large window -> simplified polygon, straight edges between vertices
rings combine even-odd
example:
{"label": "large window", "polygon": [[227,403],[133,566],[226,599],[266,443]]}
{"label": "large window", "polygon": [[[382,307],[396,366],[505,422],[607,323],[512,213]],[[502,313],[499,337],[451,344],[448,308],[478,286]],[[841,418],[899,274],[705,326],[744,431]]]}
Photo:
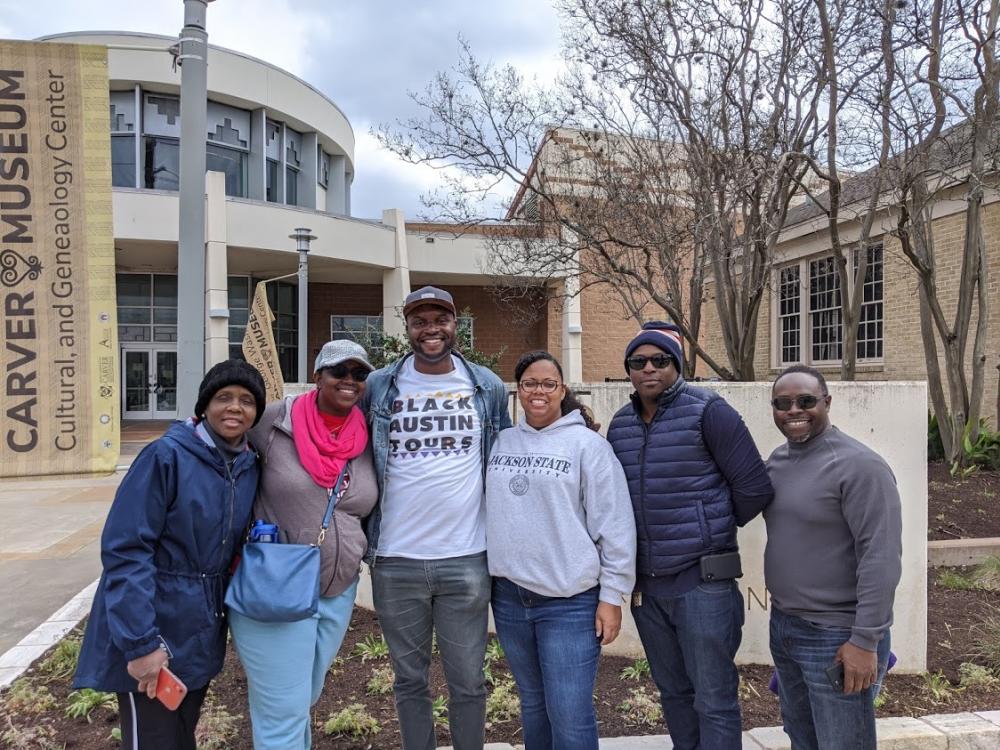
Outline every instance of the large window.
{"label": "large window", "polygon": [[136,163],[136,147],[134,135],[111,135],[112,185],[116,187],[135,187]]}
{"label": "large window", "polygon": [[[801,362],[812,364],[837,363],[843,358],[844,337],[841,304],[841,289],[833,255],[800,261],[777,270],[777,322],[775,331],[779,364],[784,365]],[[857,360],[880,360],[883,354],[883,248],[881,244],[867,248],[867,261],[857,339]],[[859,259],[854,257],[855,271]]]}
{"label": "large window", "polygon": [[[266,287],[268,303],[275,317],[272,329],[283,377],[286,382],[296,382],[298,377],[297,364],[297,285],[281,282],[269,282]],[[229,341],[230,357],[243,359],[242,344],[257,281],[246,276],[230,276],[228,280],[229,317]]]}
{"label": "large window", "polygon": [[177,342],[177,279],[176,275],[119,273],[116,277],[119,342],[155,342],[162,343]]}
{"label": "large window", "polygon": [[179,140],[170,138],[147,136],[144,139],[144,173],[143,186],[148,189],[172,190],[176,191],[179,187]]}
{"label": "large window", "polygon": [[227,196],[246,197],[247,153],[239,150],[214,144],[208,144],[206,158],[206,171],[217,171],[225,174],[225,190]]}

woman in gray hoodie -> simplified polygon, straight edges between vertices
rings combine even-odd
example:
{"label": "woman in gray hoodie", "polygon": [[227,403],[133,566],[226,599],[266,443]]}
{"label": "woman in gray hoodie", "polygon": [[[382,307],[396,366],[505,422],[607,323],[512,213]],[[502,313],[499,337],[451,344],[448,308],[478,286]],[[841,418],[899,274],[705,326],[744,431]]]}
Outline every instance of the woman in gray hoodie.
{"label": "woman in gray hoodie", "polygon": [[634,584],[636,533],[625,475],[609,444],[593,428],[593,423],[565,384],[559,362],[546,351],[524,353],[514,368],[523,417],[515,428],[500,432],[488,462],[486,485],[488,565],[494,578],[492,604],[497,633],[518,687],[526,750],[598,750],[598,732],[592,697],[601,645],[612,643],[621,628],[621,606]]}

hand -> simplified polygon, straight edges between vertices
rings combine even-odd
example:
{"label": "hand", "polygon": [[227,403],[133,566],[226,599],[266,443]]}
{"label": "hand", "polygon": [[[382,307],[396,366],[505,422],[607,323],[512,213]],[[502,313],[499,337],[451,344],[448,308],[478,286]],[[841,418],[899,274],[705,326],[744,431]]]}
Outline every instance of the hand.
{"label": "hand", "polygon": [[621,625],[622,615],[620,606],[611,604],[604,602],[599,602],[596,610],[595,625],[596,636],[601,639],[601,646],[608,645],[616,639],[620,631]]}
{"label": "hand", "polygon": [[844,694],[852,694],[866,689],[874,683],[877,675],[877,654],[854,645],[849,642],[844,642],[837,651],[834,659],[835,663],[844,663]]}
{"label": "hand", "polygon": [[157,681],[160,670],[168,665],[168,658],[166,652],[160,647],[151,653],[128,662],[127,667],[128,674],[138,681],[138,692],[145,692],[149,698],[155,698]]}

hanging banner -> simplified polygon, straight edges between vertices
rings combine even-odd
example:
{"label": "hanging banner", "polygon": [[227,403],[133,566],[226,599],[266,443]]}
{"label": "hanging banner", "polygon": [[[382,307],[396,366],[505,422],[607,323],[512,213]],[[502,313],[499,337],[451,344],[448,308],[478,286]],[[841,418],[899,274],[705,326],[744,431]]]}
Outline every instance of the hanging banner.
{"label": "hanging banner", "polygon": [[0,433],[0,477],[113,471],[118,459],[119,441],[115,275],[112,229],[107,51],[104,47],[0,40],[0,319],[3,384],[0,402],[4,417]]}
{"label": "hanging banner", "polygon": [[278,353],[273,336],[272,323],[275,318],[267,302],[265,282],[258,282],[249,313],[247,326],[242,346],[243,353],[247,361],[259,370],[265,382],[267,402],[278,400],[283,397],[284,383],[278,358]]}

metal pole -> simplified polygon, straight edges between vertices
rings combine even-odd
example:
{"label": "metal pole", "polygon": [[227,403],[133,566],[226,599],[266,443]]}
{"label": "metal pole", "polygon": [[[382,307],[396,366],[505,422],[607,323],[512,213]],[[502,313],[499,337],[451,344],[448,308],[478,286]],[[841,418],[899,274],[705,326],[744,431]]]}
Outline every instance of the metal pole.
{"label": "metal pole", "polygon": [[205,289],[205,186],[207,122],[207,50],[206,15],[208,0],[184,0],[184,26],[182,30],[176,60],[181,66],[181,130],[179,162],[179,202],[177,354],[177,398],[178,416],[184,418],[193,413],[198,387],[204,373]]}
{"label": "metal pole", "polygon": [[298,341],[298,383],[309,383],[311,374],[308,362],[308,253],[311,241],[316,239],[309,228],[300,228],[293,229],[293,234],[288,236],[296,241],[296,247],[299,256],[298,273],[298,314],[297,319]]}

